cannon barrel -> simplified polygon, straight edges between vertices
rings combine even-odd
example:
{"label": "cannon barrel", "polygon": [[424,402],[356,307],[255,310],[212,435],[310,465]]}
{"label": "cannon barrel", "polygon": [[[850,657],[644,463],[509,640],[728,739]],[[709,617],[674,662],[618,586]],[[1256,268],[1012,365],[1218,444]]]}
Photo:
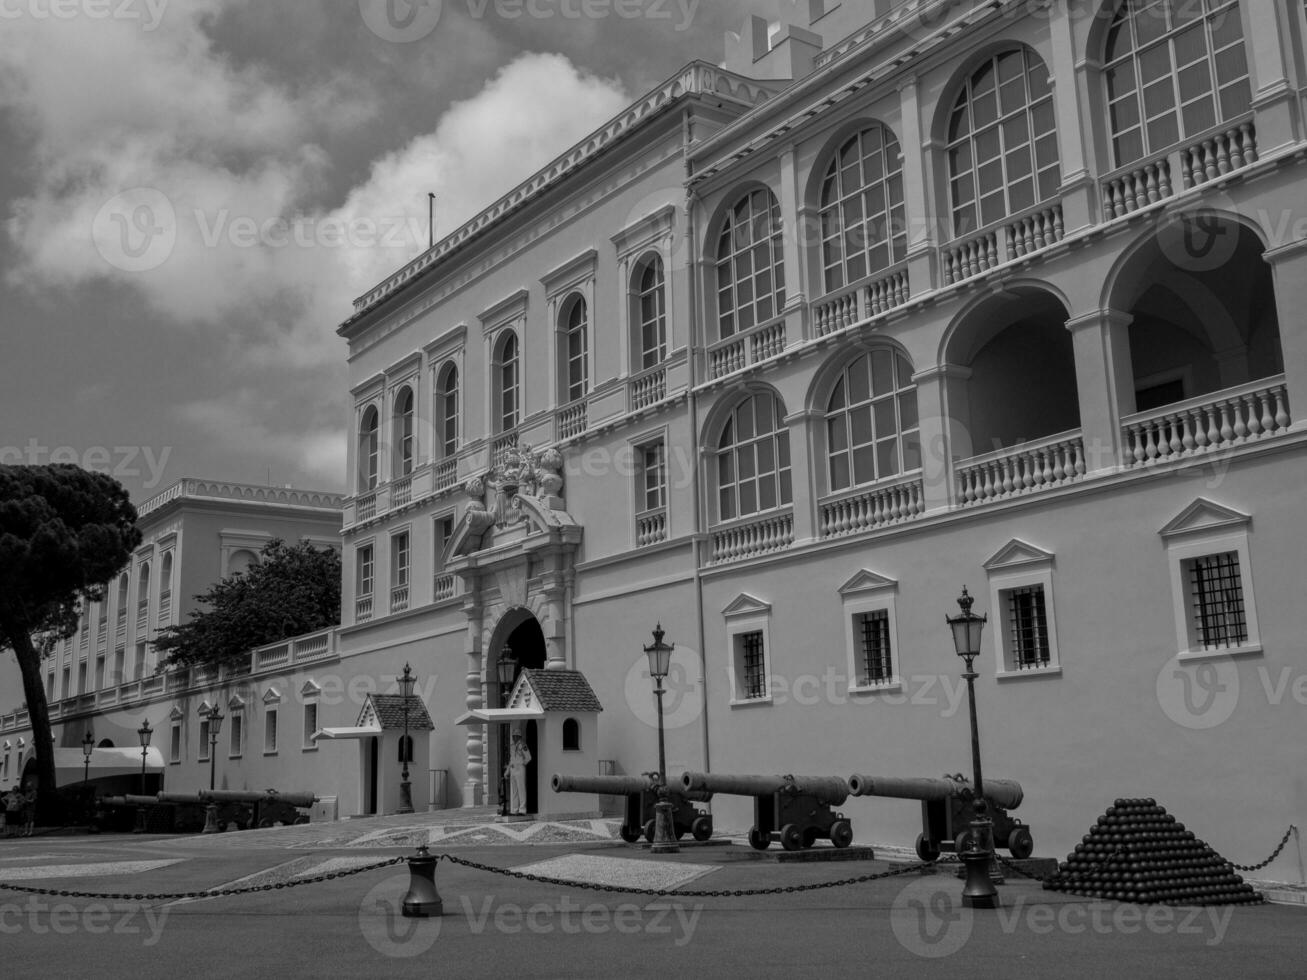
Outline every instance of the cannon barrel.
{"label": "cannon barrel", "polygon": [[849,797],[849,784],[842,777],[824,776],[813,777],[782,775],[732,775],[686,771],[680,779],[685,791],[759,797],[777,794],[812,796],[825,805],[840,805]]}
{"label": "cannon barrel", "polygon": [[201,804],[205,801],[196,793],[189,794],[160,792],[157,797],[157,802],[163,803],[182,804]]}
{"label": "cannon barrel", "polygon": [[[638,775],[584,776],[556,774],[551,778],[551,786],[555,792],[568,792],[618,796],[657,791],[657,781],[653,773]],[[709,802],[713,795],[709,792],[687,791],[673,781],[668,788],[670,796],[697,802]]]}
{"label": "cannon barrel", "polygon": [[156,805],[161,803],[160,799],[156,796],[128,794],[121,798],[126,804],[139,806],[142,805]]}
{"label": "cannon barrel", "polygon": [[310,792],[247,791],[231,790],[201,790],[198,795],[200,802],[229,803],[269,803],[278,802],[298,808],[311,808],[318,799]]}
{"label": "cannon barrel", "polygon": [[[935,801],[945,800],[971,790],[970,780],[943,777],[937,778],[914,778],[874,777],[863,774],[855,774],[848,778],[851,795]],[[1017,809],[1023,800],[1023,789],[1017,781],[997,779],[985,779],[984,784],[985,796],[988,802],[1004,809]]]}

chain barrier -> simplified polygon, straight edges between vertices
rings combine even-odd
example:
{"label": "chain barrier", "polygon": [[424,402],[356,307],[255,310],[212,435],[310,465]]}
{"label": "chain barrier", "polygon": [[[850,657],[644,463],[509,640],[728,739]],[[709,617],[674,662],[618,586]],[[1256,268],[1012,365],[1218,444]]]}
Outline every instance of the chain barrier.
{"label": "chain barrier", "polygon": [[407,862],[410,858],[401,856],[361,867],[328,873],[304,879],[227,889],[218,888],[207,890],[176,893],[93,893],[15,885],[0,881],[0,890],[47,896],[98,899],[120,901],[149,901],[214,898],[280,890],[347,877]]}
{"label": "chain barrier", "polygon": [[1268,866],[1280,855],[1290,838],[1298,832],[1298,828],[1291,824],[1278,845],[1267,859],[1258,864],[1248,865],[1230,864],[1234,869],[1247,872],[1257,871]]}
{"label": "chain barrier", "polygon": [[472,869],[534,882],[587,890],[658,897],[715,898],[799,893],[829,888],[841,887],[894,877],[931,867],[933,863],[919,863],[885,871],[826,882],[755,889],[691,890],[650,889],[553,878],[483,864],[443,853],[439,858]]}

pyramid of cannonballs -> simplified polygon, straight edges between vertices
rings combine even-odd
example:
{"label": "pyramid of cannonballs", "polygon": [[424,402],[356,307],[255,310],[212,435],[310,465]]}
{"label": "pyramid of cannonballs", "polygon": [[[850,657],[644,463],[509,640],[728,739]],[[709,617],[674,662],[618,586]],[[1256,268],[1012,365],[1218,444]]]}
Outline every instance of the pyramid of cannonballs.
{"label": "pyramid of cannonballs", "polygon": [[1234,872],[1234,867],[1152,799],[1117,799],[1054,874],[1043,884],[1046,889],[1092,898],[1134,903],[1191,906],[1258,904],[1266,899]]}

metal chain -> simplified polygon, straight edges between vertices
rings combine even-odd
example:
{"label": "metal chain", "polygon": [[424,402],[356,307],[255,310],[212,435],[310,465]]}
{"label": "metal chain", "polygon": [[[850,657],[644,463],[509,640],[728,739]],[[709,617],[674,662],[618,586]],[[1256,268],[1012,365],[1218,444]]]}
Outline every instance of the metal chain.
{"label": "metal chain", "polygon": [[715,898],[798,893],[864,883],[901,875],[931,867],[928,863],[909,865],[889,871],[846,878],[833,881],[801,885],[779,886],[764,889],[680,890],[638,888],[588,882],[581,882],[535,875],[483,864],[443,853],[439,858],[472,869],[534,882],[597,891],[663,897],[690,897]]}
{"label": "metal chain", "polygon": [[0,881],[0,890],[47,896],[100,899],[123,901],[147,901],[214,898],[278,890],[343,878],[407,862],[409,857],[402,856],[352,869],[329,873],[305,879],[228,889],[216,889],[177,893],[93,893],[31,887],[10,884]]}
{"label": "metal chain", "polygon": [[1260,870],[1273,862],[1283,850],[1289,840],[1297,831],[1297,827],[1291,824],[1276,848],[1268,858],[1259,864],[1249,865],[1240,865],[1231,863],[1231,867],[1237,870],[1248,872]]}

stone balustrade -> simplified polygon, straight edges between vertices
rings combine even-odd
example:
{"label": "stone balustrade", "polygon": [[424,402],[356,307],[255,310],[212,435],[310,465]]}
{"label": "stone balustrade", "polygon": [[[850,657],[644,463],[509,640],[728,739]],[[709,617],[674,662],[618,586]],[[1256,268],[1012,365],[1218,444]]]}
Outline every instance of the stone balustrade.
{"label": "stone balustrade", "polygon": [[1125,466],[1129,468],[1144,466],[1162,461],[1224,450],[1279,434],[1288,429],[1291,422],[1286,386],[1282,375],[1126,417],[1122,420]]}
{"label": "stone balustrade", "polygon": [[957,505],[967,506],[1048,489],[1077,481],[1087,473],[1081,432],[1076,430],[965,460],[955,464]]}

